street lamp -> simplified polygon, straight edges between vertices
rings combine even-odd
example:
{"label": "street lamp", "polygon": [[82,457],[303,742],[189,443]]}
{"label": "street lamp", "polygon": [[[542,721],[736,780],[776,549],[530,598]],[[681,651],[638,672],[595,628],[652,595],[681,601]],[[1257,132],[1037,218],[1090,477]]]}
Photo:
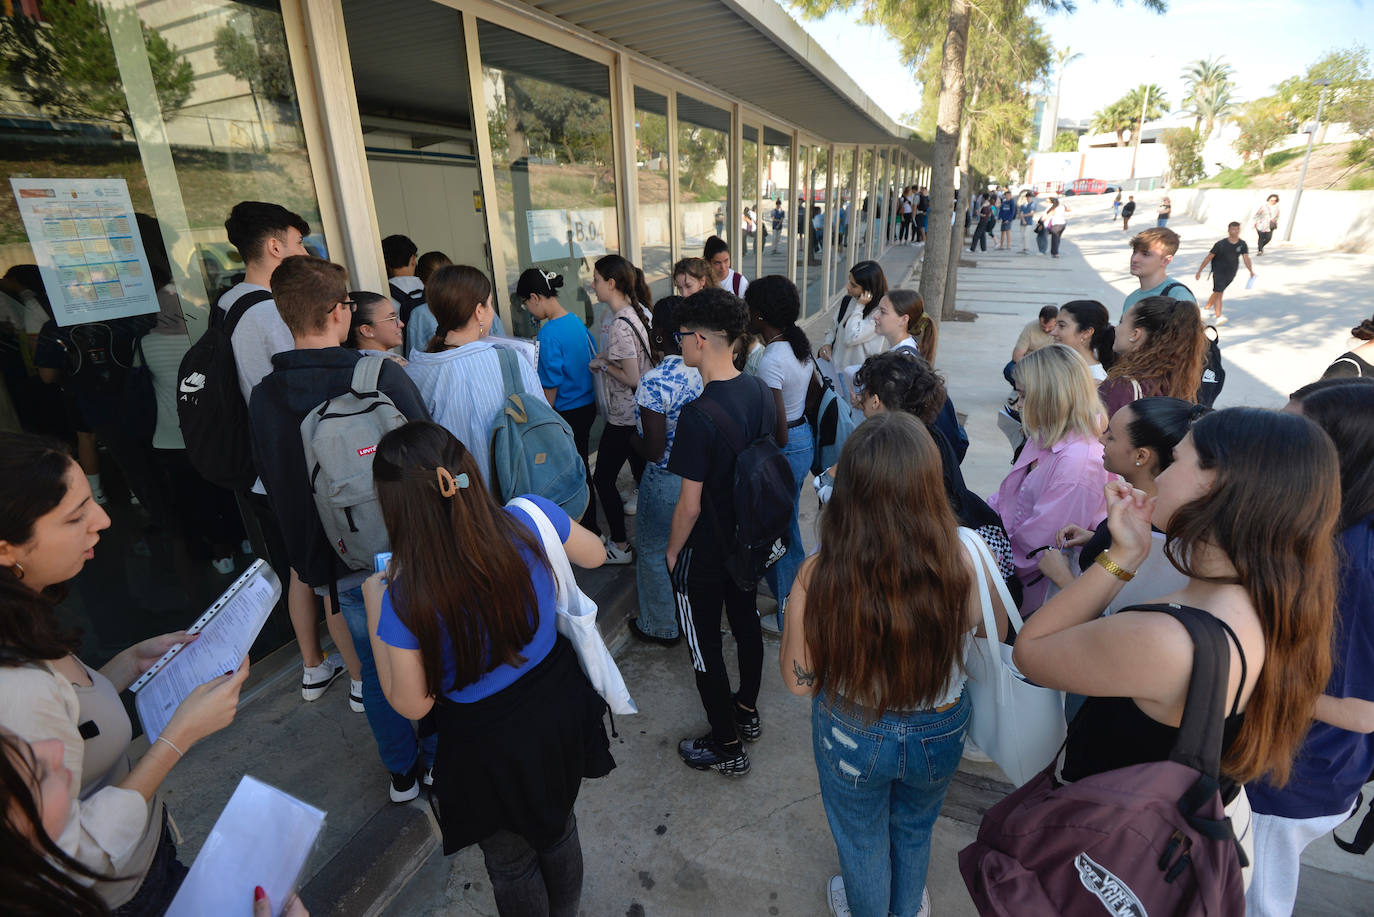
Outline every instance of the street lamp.
{"label": "street lamp", "polygon": [[1290,241],[1299,202],[1301,198],[1305,177],[1316,134],[1320,127],[1323,107],[1327,89],[1331,82],[1329,78],[1312,81],[1312,85],[1317,85],[1321,87],[1315,121],[1312,126],[1297,186],[1292,204],[1289,209],[1289,216],[1285,230],[1283,241]]}

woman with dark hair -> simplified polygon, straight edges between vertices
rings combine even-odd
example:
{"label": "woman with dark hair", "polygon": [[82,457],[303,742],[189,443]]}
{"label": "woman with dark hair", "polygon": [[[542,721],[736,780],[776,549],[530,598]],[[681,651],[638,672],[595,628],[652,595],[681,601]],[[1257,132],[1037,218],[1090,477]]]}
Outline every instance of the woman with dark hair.
{"label": "woman with dark hair", "polygon": [[1108,310],[1103,304],[1094,300],[1076,300],[1062,304],[1050,335],[1056,342],[1066,345],[1082,356],[1088,365],[1093,379],[1098,382],[1104,381],[1115,356],[1112,348],[1115,330],[1110,321]]}
{"label": "woman with dark hair", "polygon": [[934,363],[938,334],[935,324],[925,312],[923,299],[917,291],[904,289],[889,290],[874,313],[875,326],[890,349],[908,348],[917,351],[928,363]]}
{"label": "woman with dark hair", "polygon": [[[470,447],[485,485],[490,485],[490,433],[494,421],[506,399],[499,346],[487,340],[495,313],[492,303],[492,286],[486,275],[470,265],[448,265],[437,270],[426,286],[427,305],[432,309],[437,323],[436,331],[423,350],[413,350],[405,370],[418,389],[432,417]],[[545,400],[543,389],[534,366],[518,351],[513,351],[525,396]]]}
{"label": "woman with dark hair", "polygon": [[352,313],[348,339],[344,343],[345,347],[361,351],[380,354],[396,361],[403,366],[408,362],[394,351],[404,346],[403,330],[405,326],[394,303],[389,297],[369,291],[350,291],[349,298],[357,305]]}
{"label": "woman with dark hair", "polygon": [[1061,202],[1058,197],[1049,197],[1049,207],[1042,218],[1046,232],[1049,238],[1049,247],[1052,258],[1058,258],[1061,240],[1067,225],[1066,213],[1069,212],[1069,208]]}
{"label": "woman with dark hair", "polygon": [[1323,373],[1322,379],[1346,377],[1374,377],[1374,347],[1374,316],[1351,329],[1351,336],[1362,343],[1342,354]]}
{"label": "woman with dark hair", "polygon": [[1283,786],[1293,772],[1293,762],[1332,668],[1331,646],[1338,566],[1335,538],[1340,502],[1338,458],[1329,438],[1311,420],[1253,408],[1231,408],[1201,417],[1176,447],[1174,461],[1158,478],[1155,499],[1121,481],[1107,485],[1111,547],[1094,564],[1029,618],[1015,643],[1014,662],[1030,681],[1088,698],[1071,724],[1057,770],[1064,783],[1138,763],[1166,760],[1176,742],[1195,650],[1180,623],[1167,614],[1137,605],[1105,617],[1100,615],[1150,555],[1152,524],[1167,533],[1166,556],[1188,579],[1183,589],[1153,599],[1209,616],[1226,631],[1230,659],[1221,765],[1222,795],[1243,847],[1248,836],[1242,783],[1263,777]]}
{"label": "woman with dark hair", "polygon": [[817,350],[818,359],[831,361],[837,372],[841,372],[886,349],[886,341],[878,334],[874,322],[874,313],[888,289],[884,274],[878,261],[866,260],[855,264],[849,271],[845,294],[836,310],[827,342]]}
{"label": "woman with dark hair", "polygon": [[805,413],[807,396],[812,379],[811,349],[807,335],[795,324],[800,315],[800,297],[794,284],[780,274],[757,279],[746,292],[745,299],[751,314],[750,332],[762,335],[766,348],[759,366],[758,376],[772,390],[777,414],[774,438],[786,458],[791,469],[795,485],[790,531],[791,542],[784,556],[767,571],[766,578],[778,605],[777,615],[763,617],[763,630],[781,635],[787,598],[797,571],[806,554],[799,524],[799,504],[802,483],[806,480],[813,457],[813,434]]}
{"label": "woman with dark hair", "polygon": [[1141,397],[1165,396],[1196,403],[1208,343],[1197,306],[1193,302],[1152,295],[1140,300],[1128,309],[1114,334],[1113,347],[1116,357],[1098,391],[1110,417],[1123,406]]}
{"label": "woman with dark hair", "polygon": [[[438,731],[434,786],[445,855],[477,842],[481,847],[501,915],[576,914],[581,889],[582,857],[573,808],[582,778],[605,776],[614,766],[601,718],[605,705],[581,671],[574,650],[555,628],[558,585],[540,534],[541,522],[517,507],[503,508],[481,484],[475,457],[445,429],[430,422],[411,422],[386,434],[378,445],[372,469],[378,500],[393,551],[387,571],[374,575],[362,586],[380,683],[389,703],[402,715],[418,719],[433,712]],[[581,567],[598,567],[605,559],[603,544],[550,501],[526,495],[556,533],[569,560]]]}
{"label": "woman with dark hair", "polygon": [[453,263],[450,257],[444,253],[436,250],[424,253],[418,257],[414,275],[419,278],[422,283],[427,283],[433,274],[440,268]]}
{"label": "woman with dark hair", "polygon": [[0,726],[29,741],[56,738],[63,744],[62,760],[78,793],[68,807],[66,827],[54,841],[68,855],[103,877],[94,887],[107,906],[128,914],[162,914],[187,872],[178,861],[159,787],[175,763],[198,741],[231,723],[249,664],[198,687],[179,705],[170,722],[135,764],[128,753],[133,728],[119,695],[174,645],[195,639],[182,632],[149,638],[123,651],[97,671],[75,657],[81,635],[60,625],[56,610],[66,584],[91,558],[110,517],[93,500],[85,474],[60,446],[27,434],[0,434]]}
{"label": "woman with dark hair", "polygon": [[[943,486],[939,453],[922,422],[904,412],[883,412],[863,422],[847,440],[837,466],[834,492],[822,516],[819,554],[808,559],[798,574],[779,658],[783,682],[795,695],[812,695],[812,737],[822,799],[838,852],[842,875],[829,880],[830,911],[872,917],[929,913],[927,878],[932,828],[962,754],[970,708],[962,663],[968,636],[983,630],[977,576],[991,584],[996,572],[985,569],[964,547]],[[997,608],[997,627],[1005,633],[1005,611]]]}
{"label": "woman with dark hair", "polygon": [[632,636],[665,646],[677,645],[679,634],[673,588],[663,558],[666,552],[673,513],[681,492],[681,477],[667,470],[677,423],[682,408],[701,394],[704,385],[700,372],[684,363],[674,333],[679,329],[675,313],[685,299],[670,295],[659,300],[654,307],[652,346],[663,354],[661,361],[642,376],[636,391],[637,430],[630,444],[647,463],[640,483],[637,522],[636,571],[638,589],[639,615],[627,623]]}
{"label": "woman with dark hair", "polygon": [[1349,816],[1374,765],[1374,567],[1374,381],[1350,380],[1345,384],[1319,389],[1290,404],[1284,411],[1300,413],[1320,426],[1334,442],[1339,468],[1341,491],[1338,550],[1340,568],[1331,677],[1317,703],[1287,783],[1263,780],[1246,784],[1254,815],[1254,879],[1247,893],[1247,913],[1256,917],[1286,917],[1293,912],[1302,852],[1308,844],[1330,832]]}
{"label": "woman with dark hair", "polygon": [[648,328],[652,321],[647,305],[651,296],[641,270],[620,255],[606,255],[596,261],[593,274],[593,290],[598,301],[608,307],[604,349],[588,363],[592,372],[601,374],[606,393],[605,425],[600,438],[593,481],[610,529],[606,542],[606,564],[625,565],[634,562],[634,552],[628,541],[624,516],[637,512],[637,497],[631,507],[617,489],[617,477],[628,459],[636,487],[643,473],[646,461],[630,445],[635,429],[635,391],[642,375],[657,362],[658,355],[649,344]]}

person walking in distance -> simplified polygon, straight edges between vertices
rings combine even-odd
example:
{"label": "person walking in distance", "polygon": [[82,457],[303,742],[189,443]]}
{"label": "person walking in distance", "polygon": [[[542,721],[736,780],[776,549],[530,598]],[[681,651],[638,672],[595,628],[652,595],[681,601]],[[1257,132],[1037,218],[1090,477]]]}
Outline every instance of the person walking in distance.
{"label": "person walking in distance", "polygon": [[1112,220],[1114,221],[1119,218],[1122,205],[1122,191],[1118,189],[1112,205]]}
{"label": "person walking in distance", "polygon": [[1131,195],[1121,211],[1122,226],[1123,232],[1128,231],[1129,222],[1136,210],[1136,206],[1133,195]]}
{"label": "person walking in distance", "polygon": [[1170,198],[1165,196],[1157,209],[1157,228],[1165,228],[1171,215],[1172,207]]}
{"label": "person walking in distance", "polygon": [[1202,271],[1211,265],[1213,288],[1206,307],[1213,312],[1217,325],[1225,321],[1222,312],[1222,300],[1224,291],[1234,279],[1238,270],[1239,262],[1243,261],[1252,278],[1255,273],[1249,256],[1247,243],[1240,237],[1241,223],[1232,221],[1228,226],[1227,237],[1217,241],[1202,262],[1195,275],[1195,280],[1200,280]]}
{"label": "person walking in distance", "polygon": [[1068,207],[1062,204],[1058,198],[1050,197],[1050,206],[1045,215],[1044,220],[1045,229],[1050,239],[1050,253],[1053,258],[1058,258],[1062,235],[1066,228]]}
{"label": "person walking in distance", "polygon": [[997,246],[998,250],[1009,250],[1011,246],[1011,227],[1016,214],[1016,204],[1009,190],[1004,190],[998,208],[998,218],[1000,225],[999,241]]}
{"label": "person walking in distance", "polygon": [[1263,254],[1265,248],[1269,243],[1278,224],[1279,214],[1279,196],[1271,193],[1266,199],[1265,203],[1258,208],[1254,216],[1253,224],[1257,234],[1257,256]]}

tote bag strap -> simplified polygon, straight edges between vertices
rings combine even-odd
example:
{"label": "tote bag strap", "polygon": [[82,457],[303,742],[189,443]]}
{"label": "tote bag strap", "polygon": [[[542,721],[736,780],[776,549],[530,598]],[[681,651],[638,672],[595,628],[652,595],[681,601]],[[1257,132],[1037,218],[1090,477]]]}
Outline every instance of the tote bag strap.
{"label": "tote bag strap", "polygon": [[544,512],[533,502],[523,497],[515,497],[505,505],[509,508],[518,508],[531,518],[538,530],[544,550],[554,576],[560,608],[566,609],[571,595],[568,585],[573,579],[573,573],[562,542],[555,528]]}
{"label": "tote bag strap", "polygon": [[[997,592],[1010,621],[1018,632],[1023,628],[1024,622],[1001,577],[996,573],[997,567],[989,549],[977,533],[964,527],[959,527],[959,536],[974,559],[977,570],[976,578],[984,627],[984,640],[989,660],[1000,664],[1001,655],[990,591],[987,586],[988,573],[991,573]],[[1005,694],[1009,688],[1003,679],[999,684],[999,696]],[[1003,695],[1000,700],[1009,702],[1010,698]]]}

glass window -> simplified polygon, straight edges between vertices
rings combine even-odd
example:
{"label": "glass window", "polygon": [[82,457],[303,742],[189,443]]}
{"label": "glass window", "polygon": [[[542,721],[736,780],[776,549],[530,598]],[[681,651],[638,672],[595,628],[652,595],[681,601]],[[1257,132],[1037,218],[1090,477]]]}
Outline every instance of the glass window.
{"label": "glass window", "polygon": [[831,204],[833,196],[827,194],[829,146],[812,146],[807,174],[808,200],[808,250],[806,282],[802,289],[803,315],[810,315],[822,308],[827,298],[824,286],[824,274],[823,256],[826,251],[833,252],[833,248],[827,248],[827,236],[833,244],[834,223]]}
{"label": "glass window", "polygon": [[[512,291],[522,271],[532,265],[564,275],[565,285],[559,296],[565,307],[591,322],[593,302],[589,293],[593,263],[601,255],[619,250],[608,67],[488,22],[478,21],[484,93],[491,143],[499,233],[494,243],[503,247],[506,277],[497,279],[497,290]],[[534,327],[524,310],[514,310],[514,333],[529,336]]]}
{"label": "glass window", "polygon": [[[239,550],[246,533],[231,494],[207,484],[188,465],[175,411],[178,365],[218,294],[243,278],[244,264],[227,239],[224,223],[232,206],[245,197],[282,204],[308,222],[307,248],[326,255],[280,10],[274,3],[179,0],[137,5],[72,0],[2,4],[0,36],[8,66],[0,99],[0,133],[8,182],[0,196],[0,351],[5,427],[45,433],[69,442],[112,519],[94,555],[73,582],[61,612],[86,632],[82,658],[95,667],[138,639],[188,626],[251,560]],[[270,619],[257,648],[271,650],[291,637],[283,615]],[[151,392],[130,382],[135,341],[151,374]],[[137,415],[152,423],[136,435],[127,418]]]}
{"label": "glass window", "polygon": [[764,249],[764,265],[760,273],[795,276],[793,268],[787,261],[789,240],[796,236],[798,211],[793,200],[793,185],[790,176],[791,138],[788,134],[765,126],[763,133],[764,146],[762,152],[763,162],[761,216],[770,233],[770,245]]}
{"label": "glass window", "polygon": [[873,176],[874,153],[871,148],[861,149],[861,165],[858,188],[860,200],[859,215],[859,235],[856,240],[854,261],[870,258],[870,245],[872,240],[874,223]]}
{"label": "glass window", "polygon": [[857,204],[852,186],[855,164],[855,151],[853,147],[842,147],[835,151],[835,199],[839,202],[833,231],[834,259],[835,267],[831,275],[831,294],[835,293],[837,278],[845,276],[849,267],[850,247],[856,222]]}
{"label": "glass window", "polygon": [[672,293],[672,261],[667,119],[667,98],[663,95],[635,86],[635,133],[641,256],[641,265],[655,300]]}
{"label": "glass window", "polygon": [[741,228],[741,265],[738,269],[748,277],[760,276],[759,257],[759,240],[765,236],[767,231],[758,221],[761,208],[758,179],[759,155],[758,128],[745,124],[742,128],[741,187],[741,198],[743,210],[739,224]]}
{"label": "glass window", "polygon": [[677,125],[680,234],[682,256],[701,256],[706,239],[714,233],[729,242],[733,237],[731,228],[737,221],[728,220],[729,144],[730,115],[727,111],[678,93],[677,100]]}

